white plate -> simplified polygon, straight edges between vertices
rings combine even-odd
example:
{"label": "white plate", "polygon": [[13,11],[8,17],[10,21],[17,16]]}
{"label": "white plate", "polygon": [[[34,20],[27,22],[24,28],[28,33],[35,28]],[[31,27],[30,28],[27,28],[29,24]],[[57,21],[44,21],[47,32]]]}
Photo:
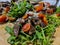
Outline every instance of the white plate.
{"label": "white plate", "polygon": [[5,1],[11,2],[11,0],[0,0],[0,2],[7,2]]}
{"label": "white plate", "polygon": [[[49,2],[49,3],[54,5],[56,2],[56,0],[42,0],[45,2]],[[0,2],[7,2],[5,1],[11,2],[11,0],[0,0]],[[60,0],[59,1],[57,6],[60,6]],[[38,0],[34,0],[32,1],[36,1]]]}

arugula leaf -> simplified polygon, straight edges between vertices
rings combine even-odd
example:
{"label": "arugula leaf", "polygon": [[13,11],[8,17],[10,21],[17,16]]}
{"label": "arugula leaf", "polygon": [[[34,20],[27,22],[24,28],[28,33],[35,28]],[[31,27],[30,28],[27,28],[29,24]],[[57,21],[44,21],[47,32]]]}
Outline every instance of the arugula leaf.
{"label": "arugula leaf", "polygon": [[53,16],[48,16],[47,19],[48,19],[48,23],[54,25],[55,27],[60,25],[60,20],[57,18]]}
{"label": "arugula leaf", "polygon": [[44,28],[44,34],[47,36],[52,36],[52,35],[55,31],[55,26],[51,24],[48,25],[48,26]]}
{"label": "arugula leaf", "polygon": [[17,3],[19,4],[13,3],[13,7],[12,5],[11,8],[8,14],[8,16],[14,17],[17,18],[21,17],[25,14],[27,10],[29,10],[33,8],[31,4],[25,1],[21,1],[23,2]]}
{"label": "arugula leaf", "polygon": [[43,39],[42,33],[36,30],[36,34],[38,38],[39,39]]}
{"label": "arugula leaf", "polygon": [[41,31],[41,27],[38,25],[34,28],[36,28],[36,30]]}
{"label": "arugula leaf", "polygon": [[13,30],[13,29],[7,26],[6,26],[5,30],[11,35],[14,35]]}
{"label": "arugula leaf", "polygon": [[9,42],[7,43],[14,44],[15,42],[16,37],[14,36],[10,36],[7,41]]}
{"label": "arugula leaf", "polygon": [[57,9],[55,13],[60,13],[60,7],[57,7]]}

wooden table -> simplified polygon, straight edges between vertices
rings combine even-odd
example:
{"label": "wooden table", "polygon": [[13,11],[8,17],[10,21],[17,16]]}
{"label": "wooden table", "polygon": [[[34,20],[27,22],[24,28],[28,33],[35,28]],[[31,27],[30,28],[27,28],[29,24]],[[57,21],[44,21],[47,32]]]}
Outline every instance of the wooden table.
{"label": "wooden table", "polygon": [[10,45],[7,41],[8,37],[10,36],[5,30],[5,28],[7,25],[12,26],[14,25],[11,23],[7,23],[5,24],[0,24],[0,45]]}
{"label": "wooden table", "polygon": [[[6,27],[4,26],[10,25],[8,26],[13,26],[13,24],[11,23],[7,23],[5,24],[0,24],[0,45],[10,45],[7,41],[7,40],[10,35],[7,33],[6,32],[4,28]],[[54,35],[55,36],[54,40],[53,45],[60,45],[60,27],[58,27],[57,29],[56,27],[56,31]]]}

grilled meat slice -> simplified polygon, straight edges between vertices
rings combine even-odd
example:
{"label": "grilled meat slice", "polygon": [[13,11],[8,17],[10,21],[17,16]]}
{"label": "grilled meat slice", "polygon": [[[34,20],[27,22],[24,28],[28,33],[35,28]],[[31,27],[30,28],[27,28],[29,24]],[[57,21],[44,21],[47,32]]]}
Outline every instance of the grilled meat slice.
{"label": "grilled meat slice", "polygon": [[19,29],[21,29],[21,25],[20,27],[19,24],[23,24],[24,22],[25,21],[21,18],[17,19],[17,20],[14,26],[14,33],[16,37],[17,37],[19,33]]}
{"label": "grilled meat slice", "polygon": [[31,21],[33,26],[34,25],[39,25],[41,21],[38,17],[33,18]]}
{"label": "grilled meat slice", "polygon": [[18,36],[20,27],[18,24],[15,24],[14,27],[14,33],[16,37]]}

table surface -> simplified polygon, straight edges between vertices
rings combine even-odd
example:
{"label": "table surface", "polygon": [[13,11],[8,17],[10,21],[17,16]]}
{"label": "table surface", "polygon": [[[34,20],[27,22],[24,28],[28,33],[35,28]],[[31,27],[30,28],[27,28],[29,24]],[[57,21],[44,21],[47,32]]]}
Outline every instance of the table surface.
{"label": "table surface", "polygon": [[12,26],[14,25],[11,23],[7,23],[5,24],[0,24],[0,45],[10,45],[7,41],[8,37],[10,36],[5,30],[5,28],[7,25]]}
{"label": "table surface", "polygon": [[[6,32],[4,28],[6,27],[4,26],[10,25],[8,26],[13,26],[13,24],[11,23],[7,23],[5,24],[0,24],[0,45],[10,45],[7,41],[7,40],[10,35],[7,33]],[[53,45],[60,45],[60,27],[58,27],[57,29],[56,27],[56,31],[54,35],[55,36],[54,40]]]}

